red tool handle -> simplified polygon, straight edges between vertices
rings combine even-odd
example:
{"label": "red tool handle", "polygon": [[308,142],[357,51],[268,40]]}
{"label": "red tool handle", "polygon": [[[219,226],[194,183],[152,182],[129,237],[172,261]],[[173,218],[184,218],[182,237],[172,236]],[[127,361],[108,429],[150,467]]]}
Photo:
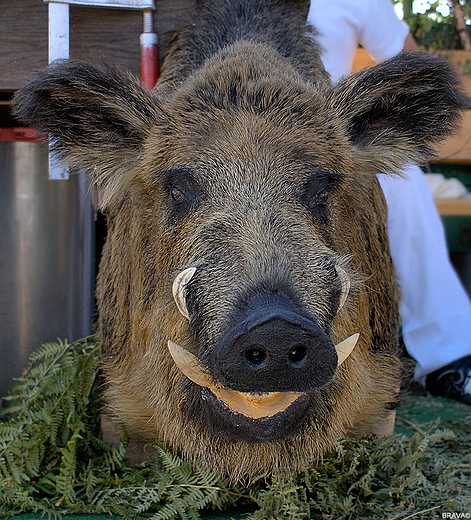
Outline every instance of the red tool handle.
{"label": "red tool handle", "polygon": [[141,34],[140,38],[141,56],[141,75],[142,85],[151,90],[152,90],[156,83],[159,75],[158,58],[157,34],[145,32]]}

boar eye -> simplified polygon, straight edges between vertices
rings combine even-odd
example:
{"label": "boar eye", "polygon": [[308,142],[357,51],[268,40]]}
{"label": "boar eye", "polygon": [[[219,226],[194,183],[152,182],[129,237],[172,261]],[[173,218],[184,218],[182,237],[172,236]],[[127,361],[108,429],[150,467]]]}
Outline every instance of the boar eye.
{"label": "boar eye", "polygon": [[172,189],[171,187],[171,196],[174,201],[179,202],[183,201],[184,197],[184,193],[180,190],[177,188],[173,187]]}
{"label": "boar eye", "polygon": [[328,189],[325,189],[320,192],[319,192],[315,198],[315,203],[319,206],[326,206],[326,205],[328,201],[329,192]]}
{"label": "boar eye", "polygon": [[306,208],[315,216],[321,217],[324,214],[329,201],[330,195],[336,188],[342,180],[341,174],[318,171],[308,177],[303,187],[303,191],[301,195],[301,201]]}

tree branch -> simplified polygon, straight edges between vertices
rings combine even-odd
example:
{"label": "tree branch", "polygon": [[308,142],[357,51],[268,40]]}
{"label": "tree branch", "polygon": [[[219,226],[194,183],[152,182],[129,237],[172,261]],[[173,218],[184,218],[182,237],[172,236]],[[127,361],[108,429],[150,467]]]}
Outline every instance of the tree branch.
{"label": "tree branch", "polygon": [[471,51],[471,39],[467,27],[462,7],[459,0],[451,0],[452,10],[454,14],[456,25],[460,38],[460,40],[464,50]]}

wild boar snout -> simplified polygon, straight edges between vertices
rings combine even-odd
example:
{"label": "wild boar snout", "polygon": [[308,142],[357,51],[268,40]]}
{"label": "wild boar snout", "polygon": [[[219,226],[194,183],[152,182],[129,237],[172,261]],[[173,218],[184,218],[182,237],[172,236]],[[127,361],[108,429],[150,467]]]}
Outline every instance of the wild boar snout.
{"label": "wild boar snout", "polygon": [[243,316],[231,325],[211,354],[210,365],[213,373],[223,385],[242,392],[303,392],[322,387],[334,376],[337,365],[337,355],[333,344],[328,334],[315,322],[297,312],[289,300],[278,295],[263,295],[255,298],[249,303]]}

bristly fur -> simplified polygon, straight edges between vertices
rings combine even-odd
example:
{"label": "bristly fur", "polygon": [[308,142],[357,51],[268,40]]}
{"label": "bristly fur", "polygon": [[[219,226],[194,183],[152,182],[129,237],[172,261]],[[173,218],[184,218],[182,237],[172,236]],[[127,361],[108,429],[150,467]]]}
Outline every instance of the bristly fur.
{"label": "bristly fur", "polygon": [[[171,36],[160,80],[152,93],[142,88],[136,79],[111,67],[98,67],[73,61],[55,63],[16,94],[14,105],[17,116],[53,138],[55,150],[73,165],[86,167],[103,194],[109,229],[98,278],[99,333],[103,350],[103,369],[108,382],[107,397],[113,414],[142,440],[162,441],[191,458],[199,458],[239,479],[270,471],[292,471],[325,453],[347,431],[360,435],[371,434],[396,399],[401,365],[397,357],[398,295],[386,232],[386,205],[375,174],[381,172],[400,173],[407,161],[423,162],[431,153],[430,145],[450,133],[459,123],[461,111],[470,105],[450,64],[421,53],[403,55],[331,85],[320,61],[316,45],[304,34],[308,0],[210,0],[198,2],[193,20]],[[166,347],[169,338],[207,361],[235,311],[258,291],[280,293],[292,299],[303,314],[316,321],[337,342],[358,331],[361,335],[358,345],[330,383],[311,392],[304,419],[286,430],[284,439],[256,442],[223,434],[211,421],[211,409],[198,388],[178,371]],[[178,272],[191,265],[198,269],[186,291],[191,319],[189,323],[179,314],[172,298],[171,283]],[[337,264],[351,276],[352,288],[345,307],[336,315],[341,288],[334,272]]]}

